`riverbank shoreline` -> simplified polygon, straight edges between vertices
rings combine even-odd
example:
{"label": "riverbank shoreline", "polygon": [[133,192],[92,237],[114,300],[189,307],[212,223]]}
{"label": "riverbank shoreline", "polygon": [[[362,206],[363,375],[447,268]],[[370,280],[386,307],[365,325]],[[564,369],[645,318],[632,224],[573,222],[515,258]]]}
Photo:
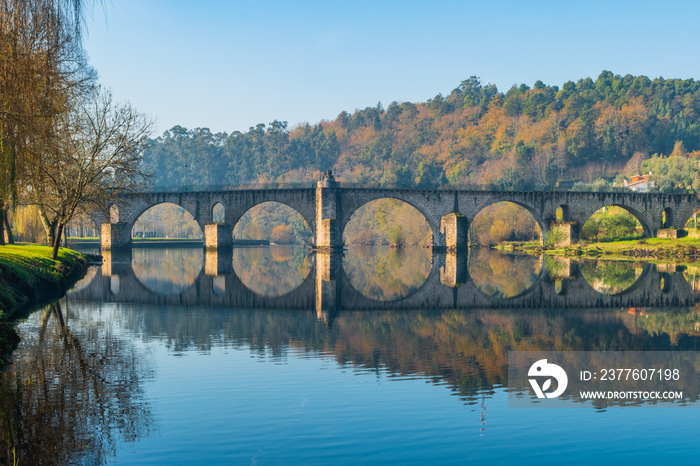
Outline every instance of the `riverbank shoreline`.
{"label": "riverbank shoreline", "polygon": [[0,370],[4,369],[6,361],[19,342],[19,338],[14,329],[14,322],[47,302],[60,298],[86,273],[90,257],[69,249],[60,248],[57,260],[51,259],[52,248],[30,244],[0,246]]}
{"label": "riverbank shoreline", "polygon": [[700,239],[685,237],[683,238],[649,238],[608,242],[578,243],[572,245],[553,248],[543,247],[539,244],[534,242],[524,243],[503,243],[496,248],[505,251],[516,251],[535,254],[569,257],[618,259],[628,260],[633,259],[680,259],[700,261]]}

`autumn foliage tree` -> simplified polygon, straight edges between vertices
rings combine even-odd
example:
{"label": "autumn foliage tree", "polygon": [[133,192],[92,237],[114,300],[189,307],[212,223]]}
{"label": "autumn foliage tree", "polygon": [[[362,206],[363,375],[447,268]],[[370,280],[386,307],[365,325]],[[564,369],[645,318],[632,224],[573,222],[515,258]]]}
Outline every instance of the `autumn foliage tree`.
{"label": "autumn foliage tree", "polygon": [[293,229],[290,225],[278,225],[273,228],[271,234],[270,240],[274,243],[279,244],[293,244],[295,241],[295,237]]}
{"label": "autumn foliage tree", "polygon": [[679,140],[689,154],[700,149],[700,83],[692,79],[650,79],[644,76],[617,75],[605,70],[595,79],[585,78],[565,83],[561,87],[537,81],[532,87],[522,84],[503,92],[473,76],[461,83],[447,95],[440,94],[423,103],[395,102],[342,113],[332,120],[290,128],[283,121],[256,125],[246,132],[211,134],[207,128],[188,129],[175,127],[155,140],[145,154],[146,163],[159,175],[155,183],[174,187],[183,184],[199,186],[212,185],[230,186],[254,183],[283,183],[316,180],[321,172],[332,168],[338,180],[368,185],[433,188],[445,185],[497,189],[551,189],[558,181],[575,180],[589,183],[601,176],[619,174],[630,159],[642,160],[653,154],[670,154]]}

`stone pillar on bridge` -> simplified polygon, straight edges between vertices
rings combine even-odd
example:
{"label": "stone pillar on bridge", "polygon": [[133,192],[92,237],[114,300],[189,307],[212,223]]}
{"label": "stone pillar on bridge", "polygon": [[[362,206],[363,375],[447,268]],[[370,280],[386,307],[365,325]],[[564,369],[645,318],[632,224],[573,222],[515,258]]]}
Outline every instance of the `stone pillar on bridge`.
{"label": "stone pillar on bridge", "polygon": [[577,225],[573,222],[556,222],[551,224],[548,233],[547,231],[548,238],[541,238],[545,243],[548,239],[549,246],[558,247],[571,246],[577,242]]}
{"label": "stone pillar on bridge", "polygon": [[232,246],[232,229],[230,225],[219,223],[215,224],[209,224],[205,225],[204,235],[205,243],[205,248],[209,250],[212,249],[230,249]]}
{"label": "stone pillar on bridge", "polygon": [[119,223],[105,223],[101,225],[101,248],[106,250],[123,248],[131,246],[131,225],[126,223],[121,222]]}
{"label": "stone pillar on bridge", "polygon": [[323,176],[322,180],[317,183],[315,205],[315,221],[316,225],[315,240],[315,247],[319,249],[342,249],[342,239],[340,231],[340,225],[341,221],[339,213],[340,201],[340,195],[338,185],[330,169]]}
{"label": "stone pillar on bridge", "polygon": [[316,267],[315,276],[315,299],[317,315],[318,319],[323,321],[329,327],[338,311],[337,307],[339,298],[342,267],[342,256],[339,254],[334,254],[326,252],[320,252],[315,254],[315,263]]}
{"label": "stone pillar on bridge", "polygon": [[445,247],[448,252],[456,253],[466,251],[468,248],[468,229],[469,227],[467,218],[459,213],[451,213],[441,218],[441,233],[445,235]]}

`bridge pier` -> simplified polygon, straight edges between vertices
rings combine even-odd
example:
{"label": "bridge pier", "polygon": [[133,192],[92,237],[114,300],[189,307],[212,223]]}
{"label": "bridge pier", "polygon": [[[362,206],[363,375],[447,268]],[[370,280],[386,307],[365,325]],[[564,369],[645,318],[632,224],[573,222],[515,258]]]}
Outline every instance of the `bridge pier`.
{"label": "bridge pier", "polygon": [[204,233],[205,247],[207,249],[228,249],[232,248],[232,226],[225,224],[218,223],[216,224],[209,224],[205,225]]}
{"label": "bridge pier", "polygon": [[315,247],[319,249],[342,249],[343,244],[340,229],[340,217],[339,213],[340,201],[340,193],[338,188],[338,184],[334,179],[333,175],[329,172],[324,175],[322,180],[317,183],[315,205],[315,222],[316,226],[315,239]]}
{"label": "bridge pier", "polygon": [[549,228],[549,231],[547,232],[548,238],[542,240],[549,240],[549,246],[557,247],[570,246],[577,242],[577,225],[573,222],[568,222],[566,223],[552,223]]}
{"label": "bridge pier", "polygon": [[106,250],[123,248],[131,246],[131,233],[132,225],[121,222],[119,223],[105,223],[101,225],[101,248]]}
{"label": "bridge pier", "polygon": [[[441,218],[440,232],[445,236],[445,247],[448,252],[458,253],[467,250],[469,241],[468,236],[469,225],[466,217],[458,213],[451,213]],[[439,247],[433,246],[434,251]]]}

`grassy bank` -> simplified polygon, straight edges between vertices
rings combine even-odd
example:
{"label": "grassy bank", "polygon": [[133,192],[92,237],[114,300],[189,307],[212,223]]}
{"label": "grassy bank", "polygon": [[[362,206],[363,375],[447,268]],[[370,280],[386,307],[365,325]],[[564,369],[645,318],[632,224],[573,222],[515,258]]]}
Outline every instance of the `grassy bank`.
{"label": "grassy bank", "polygon": [[647,259],[684,258],[695,260],[700,260],[700,241],[696,238],[686,238],[677,239],[653,238],[636,240],[578,244],[566,247],[544,250],[546,254],[595,257],[604,256],[608,258],[643,258]]}
{"label": "grassy bank", "polygon": [[60,297],[86,272],[88,259],[85,255],[63,248],[59,250],[58,260],[51,260],[51,248],[37,245],[8,245],[0,247],[0,368],[4,367],[5,361],[18,342],[18,337],[12,326],[11,322],[46,302]]}
{"label": "grassy bank", "polygon": [[543,248],[537,243],[503,243],[497,248],[505,250],[514,250],[531,253],[564,256],[575,256],[596,258],[601,257],[608,259],[628,259],[632,258],[647,259],[665,259],[669,258],[680,259],[685,259],[693,261],[700,261],[700,239],[685,237],[676,239],[658,238],[604,242],[597,242],[579,243],[569,246],[554,248]]}

